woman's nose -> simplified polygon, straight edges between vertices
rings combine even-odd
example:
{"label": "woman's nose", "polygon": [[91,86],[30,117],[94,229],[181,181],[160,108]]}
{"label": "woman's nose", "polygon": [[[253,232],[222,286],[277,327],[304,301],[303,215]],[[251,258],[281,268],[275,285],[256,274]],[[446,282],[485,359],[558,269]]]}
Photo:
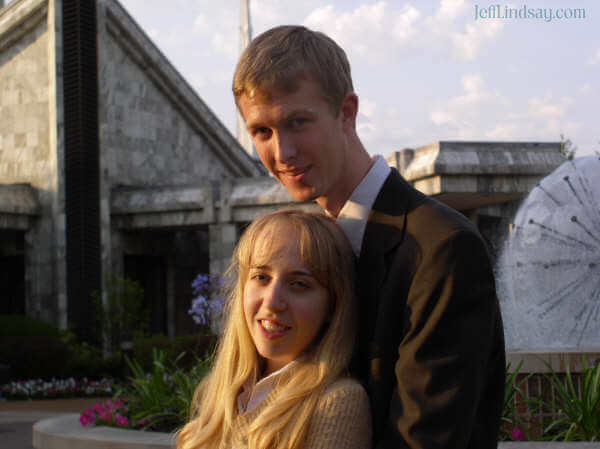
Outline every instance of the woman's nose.
{"label": "woman's nose", "polygon": [[284,287],[280,281],[274,280],[269,287],[265,290],[263,298],[263,305],[271,310],[280,311],[285,309],[287,305],[285,300],[285,296]]}

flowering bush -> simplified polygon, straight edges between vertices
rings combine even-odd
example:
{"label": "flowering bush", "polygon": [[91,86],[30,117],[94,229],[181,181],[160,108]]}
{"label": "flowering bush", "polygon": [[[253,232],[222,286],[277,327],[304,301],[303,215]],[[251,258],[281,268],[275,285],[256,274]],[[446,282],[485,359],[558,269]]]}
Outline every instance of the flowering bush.
{"label": "flowering bush", "polygon": [[127,417],[128,412],[129,412],[127,404],[121,401],[115,401],[109,400],[103,403],[96,403],[93,407],[86,410],[81,414],[79,420],[82,426],[95,425],[101,425],[113,427],[122,427],[126,428],[131,427],[140,427],[144,425],[144,422],[137,422],[132,426],[129,419]]}
{"label": "flowering bush", "polygon": [[522,432],[519,428],[515,427],[512,432],[512,436],[513,440],[517,441],[521,441],[524,440],[524,436]]}
{"label": "flowering bush", "polygon": [[114,400],[98,404],[90,409],[84,411],[80,416],[80,423],[84,426],[95,424],[116,427],[171,432],[185,424],[189,418],[189,411],[196,387],[210,368],[211,359],[198,360],[191,370],[184,370],[178,367],[178,362],[182,356],[173,361],[167,360],[165,353],[155,349],[152,371],[147,372],[135,361],[127,360],[133,375],[125,385],[116,393],[115,398],[124,397],[124,401]]}
{"label": "flowering bush", "polygon": [[194,280],[191,285],[195,296],[191,302],[191,308],[187,311],[196,324],[209,327],[211,318],[219,314],[222,309],[223,303],[223,299],[219,294],[224,283],[221,277],[200,273]]}
{"label": "flowering bush", "polygon": [[67,379],[53,379],[50,381],[44,381],[40,379],[15,381],[5,384],[0,387],[1,396],[7,399],[20,399],[29,400],[34,399],[80,397],[111,396],[116,391],[116,385],[113,379],[104,378],[98,381],[92,381],[85,378],[78,381],[71,377]]}

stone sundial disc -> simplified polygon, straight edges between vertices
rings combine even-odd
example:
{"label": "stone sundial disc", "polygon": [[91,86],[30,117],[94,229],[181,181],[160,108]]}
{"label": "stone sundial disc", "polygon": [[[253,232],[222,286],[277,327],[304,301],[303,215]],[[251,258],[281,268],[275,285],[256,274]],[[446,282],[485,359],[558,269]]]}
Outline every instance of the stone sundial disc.
{"label": "stone sundial disc", "polygon": [[505,327],[506,342],[509,349],[600,349],[600,156],[589,156],[567,161],[545,178],[531,191],[518,210],[511,234],[504,246],[498,265],[498,290]]}

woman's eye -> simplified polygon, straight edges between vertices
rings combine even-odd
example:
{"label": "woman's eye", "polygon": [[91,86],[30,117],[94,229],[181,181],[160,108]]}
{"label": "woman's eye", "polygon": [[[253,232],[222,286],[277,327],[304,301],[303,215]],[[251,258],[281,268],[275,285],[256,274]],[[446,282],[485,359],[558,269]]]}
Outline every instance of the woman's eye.
{"label": "woman's eye", "polygon": [[298,280],[292,282],[292,286],[295,288],[305,290],[303,289],[307,289],[310,287],[309,283],[304,281]]}
{"label": "woman's eye", "polygon": [[260,281],[258,282],[263,282],[267,280],[268,278],[265,274],[259,273],[257,273],[251,276],[252,281],[253,280]]}

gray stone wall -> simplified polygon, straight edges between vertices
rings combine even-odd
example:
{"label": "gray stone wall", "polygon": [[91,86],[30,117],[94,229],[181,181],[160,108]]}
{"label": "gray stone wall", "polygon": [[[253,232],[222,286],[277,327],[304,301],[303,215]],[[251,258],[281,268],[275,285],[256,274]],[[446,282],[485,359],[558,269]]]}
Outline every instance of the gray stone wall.
{"label": "gray stone wall", "polygon": [[216,156],[203,136],[199,134],[146,73],[124,50],[120,42],[109,33],[102,33],[99,38],[100,68],[100,118],[101,144],[106,155],[109,183],[140,186],[184,184],[203,184],[232,176]]}
{"label": "gray stone wall", "polygon": [[48,36],[46,22],[41,20],[33,30],[9,47],[0,51],[0,182],[7,184],[27,182],[40,189],[52,189],[50,160],[48,110]]}
{"label": "gray stone wall", "polygon": [[29,220],[29,229],[25,232],[24,247],[26,271],[25,278],[26,313],[60,324],[57,314],[55,240],[55,215],[57,187],[57,153],[51,137],[54,116],[50,116],[50,110],[55,104],[49,100],[53,76],[53,35],[48,32],[49,22],[53,27],[54,20],[48,20],[48,2],[41,0],[31,0],[12,5],[11,15],[4,15],[0,21],[0,184],[28,183],[36,190],[40,216]]}

